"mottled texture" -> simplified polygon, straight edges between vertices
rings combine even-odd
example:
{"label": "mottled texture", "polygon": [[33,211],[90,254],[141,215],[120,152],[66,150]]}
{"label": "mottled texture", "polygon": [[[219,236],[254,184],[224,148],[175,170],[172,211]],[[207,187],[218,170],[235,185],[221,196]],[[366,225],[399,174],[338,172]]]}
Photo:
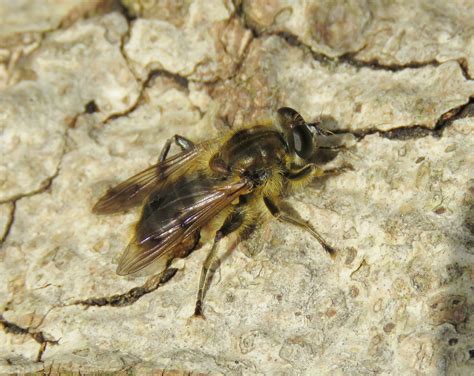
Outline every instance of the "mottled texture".
{"label": "mottled texture", "polygon": [[[345,375],[389,374],[468,375],[474,365],[474,172],[474,82],[469,77],[473,38],[469,25],[470,2],[387,2],[384,7],[369,1],[332,2],[232,1],[158,1],[126,0],[124,4],[133,21],[118,13],[81,14],[83,19],[67,22],[33,20],[2,25],[2,33],[28,35],[25,30],[41,30],[36,44],[13,70],[3,70],[6,84],[0,94],[0,344],[0,373],[53,371],[98,372],[123,370],[138,374],[167,371],[171,374],[290,375],[332,374]],[[177,133],[195,140],[209,138],[240,124],[264,118],[281,105],[295,107],[308,121],[320,118],[335,132],[351,132],[355,141],[349,151],[340,153],[327,167],[351,163],[353,170],[312,183],[288,201],[339,250],[333,261],[307,233],[277,222],[266,223],[224,259],[205,300],[205,320],[191,319],[201,265],[209,248],[209,243],[175,265],[179,271],[166,283],[144,277],[120,277],[115,274],[117,259],[128,241],[136,210],[123,215],[94,216],[90,209],[105,189],[155,162],[166,139]],[[51,11],[51,19],[69,19],[66,9],[61,17]],[[400,38],[404,34],[403,44],[383,40]]]}
{"label": "mottled texture", "polygon": [[0,7],[0,61],[0,89],[14,85],[19,81],[28,77],[28,72],[23,71],[23,64],[26,58],[40,46],[44,35],[60,27],[66,27],[82,17],[105,13],[117,8],[117,3],[112,0],[44,0],[40,1],[20,0],[0,0]]}
{"label": "mottled texture", "polygon": [[124,51],[130,63],[137,75],[143,79],[154,69],[163,69],[168,72],[182,76],[195,81],[206,82],[229,78],[239,63],[251,37],[251,31],[245,30],[240,20],[231,18],[233,7],[216,0],[212,6],[209,1],[200,0],[195,2],[190,6],[188,15],[185,20],[185,25],[177,26],[167,21],[156,19],[137,19],[131,31],[130,40],[126,45]]}
{"label": "mottled texture", "polygon": [[392,1],[344,0],[298,1],[280,0],[242,0],[244,10],[249,24],[260,33],[273,33],[291,35],[309,47],[316,53],[332,58],[339,57],[356,63],[395,69],[426,64],[435,65],[449,61],[459,61],[472,77],[474,73],[474,25],[472,21],[474,14],[474,2],[467,0],[456,0],[447,2],[442,0]]}
{"label": "mottled texture", "polygon": [[[34,53],[28,66],[31,78],[22,81],[0,95],[0,106],[2,110],[0,117],[0,143],[1,147],[0,178],[1,186],[0,201],[4,201],[39,191],[50,184],[51,178],[58,173],[61,159],[66,150],[66,129],[75,126],[76,117],[82,112],[86,111],[85,107],[92,99],[100,110],[99,120],[126,110],[136,101],[139,94],[139,86],[120,51],[121,36],[127,31],[127,25],[124,19],[117,15],[109,15],[92,22],[77,23],[64,31],[59,31],[49,34],[42,42],[42,48]],[[96,57],[98,53],[103,57],[98,63]]]}
{"label": "mottled texture", "polygon": [[[354,131],[361,131],[369,129],[385,130],[416,125],[422,125],[428,128],[434,128],[442,115],[450,110],[466,103],[474,91],[474,81],[465,79],[457,62],[449,62],[436,67],[429,66],[398,71],[374,70],[367,67],[357,68],[349,64],[337,64],[315,61],[311,54],[297,47],[293,47],[279,37],[271,36],[258,39],[252,43],[242,69],[232,81],[219,82],[213,90],[223,104],[223,113],[232,119],[248,116],[249,112],[261,108],[283,104],[299,109],[306,118],[314,118],[324,116],[332,117],[337,124],[336,128]],[[230,91],[237,101],[226,100]]]}

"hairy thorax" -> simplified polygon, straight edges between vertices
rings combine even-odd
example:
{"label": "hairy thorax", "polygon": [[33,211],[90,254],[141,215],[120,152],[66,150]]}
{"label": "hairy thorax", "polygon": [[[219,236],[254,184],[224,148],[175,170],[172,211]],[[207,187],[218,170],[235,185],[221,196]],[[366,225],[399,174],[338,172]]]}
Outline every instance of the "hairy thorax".
{"label": "hairy thorax", "polygon": [[286,152],[287,147],[279,132],[273,128],[265,126],[259,126],[251,128],[243,129],[233,134],[222,146],[219,152],[214,155],[210,161],[210,166],[213,171],[226,174],[229,176],[238,176],[248,179],[257,187],[264,185],[280,171],[285,159]]}

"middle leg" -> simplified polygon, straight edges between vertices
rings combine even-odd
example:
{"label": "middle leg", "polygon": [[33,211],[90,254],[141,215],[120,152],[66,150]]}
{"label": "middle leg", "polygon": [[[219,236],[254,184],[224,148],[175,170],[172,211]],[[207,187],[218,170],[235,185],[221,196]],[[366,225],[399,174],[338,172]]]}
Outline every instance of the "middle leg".
{"label": "middle leg", "polygon": [[195,144],[190,140],[182,136],[176,134],[172,137],[168,139],[163,147],[159,157],[158,162],[160,163],[166,160],[167,157],[170,149],[173,142],[178,146],[180,147],[182,151],[188,151],[194,148]]}

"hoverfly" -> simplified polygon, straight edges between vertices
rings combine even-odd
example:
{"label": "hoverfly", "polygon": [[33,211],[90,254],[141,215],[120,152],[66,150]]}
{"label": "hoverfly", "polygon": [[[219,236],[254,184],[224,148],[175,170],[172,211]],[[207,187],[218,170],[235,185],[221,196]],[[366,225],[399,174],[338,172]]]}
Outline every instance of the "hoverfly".
{"label": "hoverfly", "polygon": [[[177,134],[166,142],[157,163],[109,190],[92,208],[96,214],[107,214],[121,212],[139,205],[143,205],[140,218],[135,227],[134,235],[119,260],[117,274],[126,275],[144,270],[151,273],[164,272],[175,258],[184,258],[196,248],[203,230],[211,225],[215,228],[213,244],[202,267],[195,308],[195,316],[202,316],[202,304],[210,272],[216,260],[218,243],[230,234],[241,235],[252,225],[271,217],[298,226],[307,231],[317,240],[329,255],[334,256],[335,251],[309,223],[283,210],[281,206],[281,197],[297,188],[305,185],[313,178],[340,171],[341,169],[324,170],[313,160],[319,149],[318,140],[333,134],[320,127],[320,122],[306,123],[300,114],[291,108],[285,107],[279,109],[273,118],[260,124],[235,130],[226,136],[197,144]],[[176,144],[182,151],[172,156],[168,156],[172,142]]]}

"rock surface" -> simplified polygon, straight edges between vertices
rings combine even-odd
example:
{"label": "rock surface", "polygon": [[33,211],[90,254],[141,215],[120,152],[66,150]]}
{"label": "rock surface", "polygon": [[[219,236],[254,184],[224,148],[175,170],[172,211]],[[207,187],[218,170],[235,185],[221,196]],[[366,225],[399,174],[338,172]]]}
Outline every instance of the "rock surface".
{"label": "rock surface", "polygon": [[[0,14],[10,21],[2,25],[0,60],[2,87],[0,94],[0,327],[0,373],[66,371],[78,372],[111,371],[182,374],[389,374],[468,375],[474,366],[474,154],[473,8],[470,2],[418,1],[379,5],[366,1],[319,1],[309,2],[261,1],[167,1],[124,0],[125,9],[105,1],[64,2],[60,9],[50,0],[41,8],[12,9],[8,1],[0,3]],[[205,300],[206,320],[191,319],[200,271],[209,243],[176,265],[180,270],[166,283],[144,277],[120,277],[115,274],[117,259],[126,243],[137,213],[96,217],[89,210],[105,189],[155,162],[166,139],[177,133],[200,141],[236,126],[262,118],[281,106],[293,106],[308,120],[323,118],[330,130],[351,132],[357,140],[348,152],[340,154],[328,167],[350,163],[354,170],[313,183],[287,200],[340,251],[334,261],[303,231],[275,222],[265,224],[223,260]],[[17,60],[18,40],[30,40],[36,41]]]}

